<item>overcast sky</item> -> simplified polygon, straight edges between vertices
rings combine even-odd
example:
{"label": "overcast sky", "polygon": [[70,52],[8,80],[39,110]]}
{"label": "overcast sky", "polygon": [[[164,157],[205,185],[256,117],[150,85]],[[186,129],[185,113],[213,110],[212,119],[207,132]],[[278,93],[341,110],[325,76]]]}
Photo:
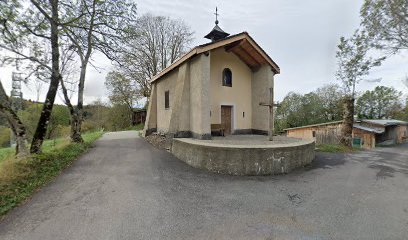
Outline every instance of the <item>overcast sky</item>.
{"label": "overcast sky", "polygon": [[[336,82],[334,74],[336,67],[335,51],[340,36],[350,36],[359,25],[359,11],[363,0],[238,0],[231,1],[210,0],[137,0],[139,15],[149,12],[156,15],[162,15],[185,21],[191,28],[195,32],[193,46],[208,42],[208,40],[203,38],[214,26],[214,15],[215,7],[218,6],[219,12],[219,26],[225,31],[231,34],[247,31],[281,68],[281,74],[275,77],[275,90],[276,100],[281,101],[287,93],[292,91],[302,93],[310,92],[323,85]],[[380,67],[373,70],[367,79],[373,79],[382,78],[381,83],[363,82],[356,88],[360,91],[372,89],[378,84],[392,86],[408,94],[408,88],[402,84],[402,80],[408,73],[408,54],[406,53],[388,60]],[[93,58],[97,66],[103,68],[99,70],[89,69],[85,92],[85,102],[89,103],[99,98],[106,99],[107,93],[104,87],[104,79],[111,66],[110,62],[98,53]],[[11,82],[11,70],[2,68],[1,79],[8,91],[10,91]],[[35,86],[25,86],[23,90],[25,99],[36,99]],[[47,90],[43,88],[40,100],[44,99]],[[57,102],[61,103],[61,97],[57,97]]]}

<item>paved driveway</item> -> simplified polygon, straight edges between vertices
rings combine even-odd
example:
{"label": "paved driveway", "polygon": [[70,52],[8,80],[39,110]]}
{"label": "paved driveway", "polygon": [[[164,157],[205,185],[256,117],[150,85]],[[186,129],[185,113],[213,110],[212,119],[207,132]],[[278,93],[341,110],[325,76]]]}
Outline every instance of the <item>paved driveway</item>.
{"label": "paved driveway", "polygon": [[136,132],[106,133],[88,153],[77,161],[51,184],[40,191],[28,202],[10,213],[0,224],[0,239],[56,240],[61,239],[268,239],[406,239],[408,235],[408,145],[349,155],[319,154],[311,166],[287,175],[264,177],[235,177],[218,175],[191,168],[164,151],[156,149],[137,136]]}

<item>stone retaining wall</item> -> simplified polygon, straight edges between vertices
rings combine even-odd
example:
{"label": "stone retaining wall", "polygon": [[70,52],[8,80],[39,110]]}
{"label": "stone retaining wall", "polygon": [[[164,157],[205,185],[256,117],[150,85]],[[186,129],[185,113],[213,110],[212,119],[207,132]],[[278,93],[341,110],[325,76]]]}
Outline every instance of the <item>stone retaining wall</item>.
{"label": "stone retaining wall", "polygon": [[208,170],[212,172],[234,175],[267,175],[287,173],[297,168],[310,164],[315,157],[315,143],[312,141],[301,141],[293,143],[270,145],[232,145],[207,142],[200,142],[193,139],[174,139],[172,146],[172,154],[181,160],[194,167]]}

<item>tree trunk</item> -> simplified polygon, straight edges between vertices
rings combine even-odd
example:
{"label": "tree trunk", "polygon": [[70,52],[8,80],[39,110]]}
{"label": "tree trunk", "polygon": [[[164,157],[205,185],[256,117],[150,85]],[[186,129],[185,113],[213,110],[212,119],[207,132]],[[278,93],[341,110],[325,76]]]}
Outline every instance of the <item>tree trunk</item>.
{"label": "tree trunk", "polygon": [[9,109],[4,109],[2,105],[0,103],[0,109],[1,111],[5,116],[14,135],[16,139],[16,158],[18,159],[22,159],[28,156],[29,156],[29,151],[27,145],[26,129],[25,127],[13,110]]}
{"label": "tree trunk", "polygon": [[345,146],[351,148],[352,146],[352,134],[353,130],[354,114],[354,98],[350,96],[346,96],[344,100],[343,107],[343,121],[342,134],[340,142]]}
{"label": "tree trunk", "polygon": [[12,110],[10,101],[4,90],[4,89],[0,81],[0,112],[6,117],[7,121],[15,136],[16,140],[16,157],[19,159],[27,157],[29,153],[27,145],[26,128],[25,127],[15,112]]}
{"label": "tree trunk", "polygon": [[75,108],[72,104],[68,96],[68,92],[62,79],[61,80],[61,85],[65,103],[67,106],[70,112],[71,122],[70,137],[72,142],[79,143],[83,143],[84,141],[81,135],[81,129],[83,118],[83,105],[84,85],[86,69],[86,68],[87,67],[82,65],[81,70],[79,83],[78,90],[78,104]]}
{"label": "tree trunk", "polygon": [[51,5],[52,15],[50,22],[51,28],[51,33],[50,37],[51,41],[52,61],[52,70],[50,84],[42,110],[37,127],[32,140],[30,151],[32,153],[40,153],[43,142],[46,134],[49,121],[52,111],[61,76],[59,63],[60,59],[59,46],[59,42],[58,23],[59,19],[58,14],[58,0],[50,0]]}
{"label": "tree trunk", "polygon": [[22,159],[28,156],[29,156],[29,151],[27,145],[26,131],[25,127],[13,110],[9,112],[5,113],[6,118],[11,128],[16,140],[16,158],[18,159]]}
{"label": "tree trunk", "polygon": [[65,103],[69,109],[70,115],[71,126],[70,133],[71,142],[79,143],[83,143],[83,139],[81,135],[81,122],[78,117],[77,111],[73,105],[72,104],[68,96],[68,92],[65,86],[63,79],[61,77],[60,81],[63,94]]}
{"label": "tree trunk", "polygon": [[16,158],[21,159],[25,158],[30,155],[29,154],[29,150],[27,144],[26,130],[25,127],[20,120],[17,115],[13,112],[14,113],[9,116],[7,116],[7,119],[10,125],[16,139]]}
{"label": "tree trunk", "polygon": [[[81,61],[81,68],[79,81],[78,88],[78,100],[76,108],[71,114],[71,141],[77,143],[83,143],[84,141],[81,135],[81,129],[83,118],[83,108],[84,86],[87,66],[90,57],[92,53],[93,46],[92,37],[94,27],[94,23],[96,12],[95,8],[98,1],[94,0],[92,3],[92,10],[89,29],[87,33],[87,50],[84,57],[82,50],[80,50],[79,54]],[[77,46],[81,45],[75,42]]]}
{"label": "tree trunk", "polygon": [[71,124],[71,139],[73,142],[82,143],[83,139],[81,135],[81,129],[83,118],[83,105],[84,87],[86,72],[87,66],[88,60],[89,62],[90,52],[85,58],[82,64],[81,69],[79,82],[78,89],[78,101],[76,109],[76,113],[74,114],[72,123]]}
{"label": "tree trunk", "polygon": [[82,120],[80,119],[81,117],[76,113],[73,115],[71,115],[71,133],[70,138],[71,136],[71,141],[77,143],[83,143],[84,141],[81,135],[81,128]]}

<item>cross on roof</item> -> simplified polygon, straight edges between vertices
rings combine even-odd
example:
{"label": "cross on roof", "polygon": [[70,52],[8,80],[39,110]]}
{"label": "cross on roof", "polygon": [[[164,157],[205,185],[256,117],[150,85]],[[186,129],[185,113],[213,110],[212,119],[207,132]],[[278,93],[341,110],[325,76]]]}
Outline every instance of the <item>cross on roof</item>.
{"label": "cross on roof", "polygon": [[218,24],[219,23],[218,19],[218,15],[219,17],[217,6],[216,8],[216,12],[214,13],[216,17],[215,25],[216,24]]}

